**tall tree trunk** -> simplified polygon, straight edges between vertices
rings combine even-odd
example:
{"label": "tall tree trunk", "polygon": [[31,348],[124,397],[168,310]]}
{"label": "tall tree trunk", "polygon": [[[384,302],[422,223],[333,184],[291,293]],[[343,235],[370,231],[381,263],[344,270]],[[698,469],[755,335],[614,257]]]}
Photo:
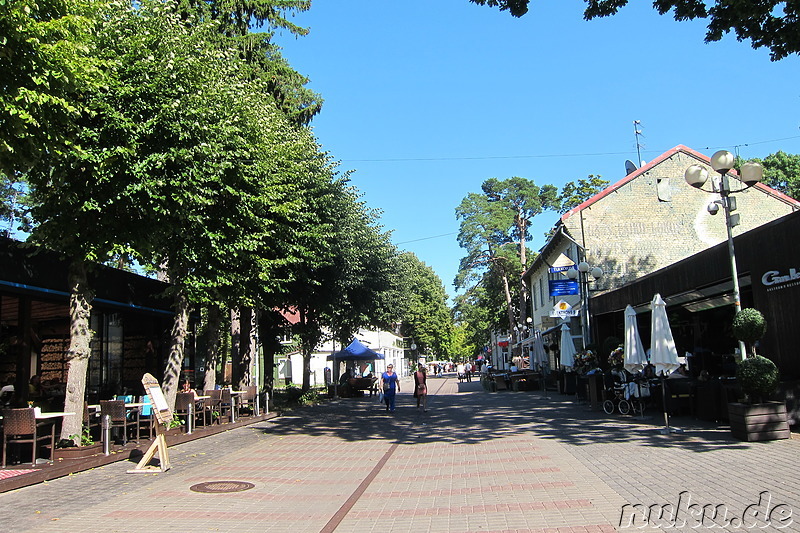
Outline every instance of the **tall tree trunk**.
{"label": "tall tree trunk", "polygon": [[305,310],[301,309],[299,311],[301,331],[301,341],[302,345],[301,350],[303,361],[302,391],[305,392],[310,389],[310,368],[311,358],[315,345],[313,345],[312,338],[313,337],[310,333],[309,317]]}
{"label": "tall tree trunk", "polygon": [[173,326],[171,334],[171,342],[169,358],[165,369],[162,387],[165,396],[170,409],[174,409],[176,393],[179,387],[179,380],[184,358],[185,348],[185,340],[187,335],[188,325],[189,305],[188,298],[183,290],[178,290],[175,297],[174,310],[175,314]]}
{"label": "tall tree trunk", "polygon": [[219,363],[220,355],[221,317],[220,304],[214,303],[208,307],[207,341],[207,350],[205,366],[205,372],[203,386],[203,390],[213,390],[216,385],[216,370]]}
{"label": "tall tree trunk", "polygon": [[512,340],[516,341],[516,335],[512,332],[514,332],[515,320],[514,311],[512,303],[512,297],[508,277],[504,271],[502,271],[502,278],[504,293],[507,309],[507,316],[509,323],[509,330],[512,334]]}
{"label": "tall tree trunk", "polygon": [[242,320],[241,311],[240,307],[233,307],[230,311],[230,334],[231,344],[229,352],[229,356],[231,361],[231,384],[236,383],[240,380],[241,374],[241,370],[240,366],[241,360],[242,328],[241,324]]}
{"label": "tall tree trunk", "polygon": [[254,341],[253,337],[254,333],[253,321],[255,314],[253,307],[241,307],[239,317],[240,328],[239,347],[239,351],[237,379],[233,381],[234,386],[239,390],[243,390],[252,384],[252,366],[254,359]]}
{"label": "tall tree trunk", "polygon": [[[522,272],[520,274],[519,319],[518,329],[519,337],[518,342],[522,341],[524,329],[527,325],[527,317],[529,296],[524,276],[527,266],[526,248],[525,237],[527,234],[526,219],[518,213],[517,220],[518,231],[520,236],[519,251]],[[516,355],[522,356],[522,347],[515,344],[515,349]]]}
{"label": "tall tree trunk", "polygon": [[70,341],[67,356],[69,363],[67,377],[65,403],[64,408],[66,412],[78,413],[77,415],[64,417],[61,432],[61,439],[68,439],[72,435],[80,435],[82,431],[87,372],[91,349],[90,344],[92,336],[90,325],[91,303],[94,297],[88,286],[87,274],[85,261],[76,259],[71,262],[69,272],[70,300]]}

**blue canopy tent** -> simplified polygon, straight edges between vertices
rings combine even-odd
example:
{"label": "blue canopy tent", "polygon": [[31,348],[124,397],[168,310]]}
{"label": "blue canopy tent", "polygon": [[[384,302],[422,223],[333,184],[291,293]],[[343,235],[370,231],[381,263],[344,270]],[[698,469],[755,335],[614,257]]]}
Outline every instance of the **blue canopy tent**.
{"label": "blue canopy tent", "polygon": [[[334,370],[338,371],[337,363],[344,362],[369,361],[374,361],[378,359],[384,359],[385,356],[370,349],[363,345],[355,336],[350,345],[343,350],[333,353],[326,358],[334,361]],[[338,396],[337,387],[334,387],[334,396]]]}
{"label": "blue canopy tent", "polygon": [[330,355],[326,358],[339,362],[366,361],[372,361],[385,358],[383,354],[378,353],[366,347],[356,338],[354,338],[350,345],[343,350]]}

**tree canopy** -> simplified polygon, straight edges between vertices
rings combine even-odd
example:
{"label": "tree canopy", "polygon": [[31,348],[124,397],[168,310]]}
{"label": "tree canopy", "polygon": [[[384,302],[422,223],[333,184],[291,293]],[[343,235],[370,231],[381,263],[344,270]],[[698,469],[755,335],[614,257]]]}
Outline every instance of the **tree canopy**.
{"label": "tree canopy", "polygon": [[796,154],[789,154],[783,151],[779,151],[769,155],[762,160],[755,160],[760,162],[764,169],[764,177],[763,182],[773,188],[795,199],[800,198],[800,155]]}
{"label": "tree canopy", "polygon": [[[790,55],[800,53],[800,27],[797,15],[798,7],[795,2],[787,2],[780,0],[715,0],[711,2],[704,0],[653,0],[653,7],[662,15],[671,12],[676,21],[703,19],[708,21],[705,43],[721,40],[724,35],[733,32],[739,41],[749,41],[753,48],[767,47],[772,60],[780,60]],[[586,20],[613,15],[628,4],[628,0],[583,0],[588,4],[583,14]],[[513,16],[520,17],[528,12],[531,0],[469,0],[474,3],[506,10]]]}

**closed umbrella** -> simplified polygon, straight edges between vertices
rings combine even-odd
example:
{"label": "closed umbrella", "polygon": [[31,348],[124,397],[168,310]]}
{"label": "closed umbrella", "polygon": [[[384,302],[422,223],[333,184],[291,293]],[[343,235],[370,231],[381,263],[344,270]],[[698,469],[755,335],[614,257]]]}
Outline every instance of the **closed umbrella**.
{"label": "closed umbrella", "polygon": [[537,330],[534,334],[534,338],[532,356],[532,368],[536,368],[536,365],[542,366],[547,360],[547,356],[544,349],[544,344],[541,332]]}
{"label": "closed umbrella", "polygon": [[676,432],[682,432],[682,430],[670,427],[668,409],[666,401],[666,391],[665,374],[669,373],[679,367],[678,356],[666,311],[666,304],[658,292],[653,298],[651,306],[652,311],[651,324],[651,362],[655,367],[656,371],[661,377],[662,399],[664,409],[665,427],[661,432],[665,434]]}
{"label": "closed umbrella", "polygon": [[652,310],[651,331],[651,363],[655,366],[656,374],[668,374],[679,367],[678,355],[666,312],[666,305],[660,294],[656,294],[653,299],[651,306]]}
{"label": "closed umbrella", "polygon": [[576,353],[568,322],[564,322],[561,327],[560,358],[560,365],[571,370],[574,365],[574,357]]}
{"label": "closed umbrella", "polygon": [[[628,371],[634,374],[642,370],[647,363],[647,357],[639,334],[636,313],[632,306],[628,305],[625,310],[624,315],[624,368]],[[636,392],[638,392],[640,410],[640,417],[644,420],[644,407],[641,386],[641,381],[637,379],[636,386]],[[635,391],[628,390],[632,393]],[[632,385],[625,385],[629,387]]]}
{"label": "closed umbrella", "polygon": [[647,363],[646,354],[639,334],[636,316],[636,313],[632,306],[628,305],[625,310],[624,315],[624,368],[628,371],[634,374],[642,370]]}

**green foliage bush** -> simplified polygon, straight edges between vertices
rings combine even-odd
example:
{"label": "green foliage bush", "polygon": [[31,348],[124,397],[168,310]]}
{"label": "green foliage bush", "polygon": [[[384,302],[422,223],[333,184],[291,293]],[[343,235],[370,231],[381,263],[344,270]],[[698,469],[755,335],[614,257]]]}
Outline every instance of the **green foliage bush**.
{"label": "green foliage bush", "polygon": [[743,391],[751,401],[760,401],[765,397],[769,396],[775,389],[779,380],[779,373],[775,364],[770,360],[764,357],[757,355],[746,359],[737,365],[736,377]]}
{"label": "green foliage bush", "polygon": [[746,343],[751,344],[757,341],[763,337],[766,331],[767,325],[765,318],[759,311],[753,308],[744,308],[734,317],[732,326],[734,335],[738,340]]}

